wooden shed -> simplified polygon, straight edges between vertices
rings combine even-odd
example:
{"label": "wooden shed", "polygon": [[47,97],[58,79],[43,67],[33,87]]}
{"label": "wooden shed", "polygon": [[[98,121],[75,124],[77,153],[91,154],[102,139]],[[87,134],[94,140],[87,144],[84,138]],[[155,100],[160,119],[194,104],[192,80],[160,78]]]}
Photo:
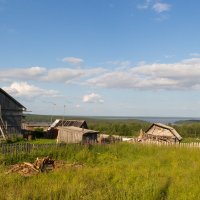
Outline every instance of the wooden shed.
{"label": "wooden shed", "polygon": [[149,139],[171,142],[176,143],[181,141],[182,139],[182,138],[174,128],[160,123],[153,123],[145,133],[145,137],[148,139]]}
{"label": "wooden shed", "polygon": [[88,126],[85,120],[70,120],[56,119],[49,127],[47,130],[47,133],[45,135],[46,138],[54,139],[57,138],[58,132],[58,127],[69,127],[73,126],[74,127],[88,129]]}
{"label": "wooden shed", "polygon": [[25,111],[27,109],[15,99],[7,93],[2,89],[0,87],[0,128],[7,134],[20,134],[21,132],[21,126],[23,115],[23,111]]}
{"label": "wooden shed", "polygon": [[62,143],[60,142],[69,143],[79,143],[81,142],[86,143],[97,142],[97,136],[99,132],[97,131],[81,128],[76,127],[72,126],[65,127],[61,126],[56,128],[58,129],[58,131],[57,142]]}

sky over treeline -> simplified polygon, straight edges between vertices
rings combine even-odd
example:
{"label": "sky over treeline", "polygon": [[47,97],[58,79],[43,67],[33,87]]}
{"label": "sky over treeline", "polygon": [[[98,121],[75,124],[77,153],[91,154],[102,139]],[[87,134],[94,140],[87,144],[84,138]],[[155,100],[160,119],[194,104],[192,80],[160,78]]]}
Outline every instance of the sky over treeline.
{"label": "sky over treeline", "polygon": [[199,10],[200,2],[195,0],[188,1],[168,0],[57,0],[0,0],[0,83],[1,87],[25,106],[28,110],[38,114],[51,114],[106,116],[167,116],[200,117],[200,30],[199,24],[200,14]]}

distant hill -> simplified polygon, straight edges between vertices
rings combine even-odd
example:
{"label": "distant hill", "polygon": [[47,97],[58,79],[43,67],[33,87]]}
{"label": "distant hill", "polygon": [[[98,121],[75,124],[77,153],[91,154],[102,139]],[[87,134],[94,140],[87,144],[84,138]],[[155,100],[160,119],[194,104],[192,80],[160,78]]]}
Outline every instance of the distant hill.
{"label": "distant hill", "polygon": [[179,120],[181,121],[176,121],[175,124],[179,124],[184,125],[182,124],[187,124],[200,123],[200,120]]}
{"label": "distant hill", "polygon": [[71,119],[92,121],[114,121],[121,122],[134,123],[132,122],[141,123],[150,123],[146,121],[141,119],[136,119],[128,117],[119,117],[95,116],[68,116],[52,115],[54,116],[48,115],[30,114],[25,114],[25,121],[28,122],[48,122],[55,121],[57,119]]}

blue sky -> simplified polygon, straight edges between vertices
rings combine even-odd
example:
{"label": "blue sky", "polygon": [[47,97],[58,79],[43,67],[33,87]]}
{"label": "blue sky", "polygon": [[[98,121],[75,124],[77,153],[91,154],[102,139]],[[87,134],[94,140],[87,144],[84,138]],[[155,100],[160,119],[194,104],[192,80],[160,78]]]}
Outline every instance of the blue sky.
{"label": "blue sky", "polygon": [[188,1],[172,0],[59,0],[0,0],[0,81],[1,87],[18,100],[33,113],[48,114],[122,116],[179,116],[200,117],[200,39],[199,13],[200,2],[195,0]]}

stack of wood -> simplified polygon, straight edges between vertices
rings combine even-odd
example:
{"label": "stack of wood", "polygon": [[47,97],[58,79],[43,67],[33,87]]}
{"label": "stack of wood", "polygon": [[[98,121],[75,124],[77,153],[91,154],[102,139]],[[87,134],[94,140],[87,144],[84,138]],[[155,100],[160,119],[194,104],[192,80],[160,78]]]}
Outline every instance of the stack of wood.
{"label": "stack of wood", "polygon": [[38,174],[40,171],[36,169],[34,165],[30,163],[25,162],[23,163],[12,165],[10,169],[6,174],[15,173],[17,173],[23,176],[30,176]]}
{"label": "stack of wood", "polygon": [[54,161],[54,160],[48,157],[43,157],[45,158],[37,158],[34,164],[27,162],[22,163],[18,164],[12,165],[10,169],[7,173],[8,174],[13,173],[17,173],[24,176],[30,176],[35,175],[41,172],[47,172],[53,170],[55,168]]}

